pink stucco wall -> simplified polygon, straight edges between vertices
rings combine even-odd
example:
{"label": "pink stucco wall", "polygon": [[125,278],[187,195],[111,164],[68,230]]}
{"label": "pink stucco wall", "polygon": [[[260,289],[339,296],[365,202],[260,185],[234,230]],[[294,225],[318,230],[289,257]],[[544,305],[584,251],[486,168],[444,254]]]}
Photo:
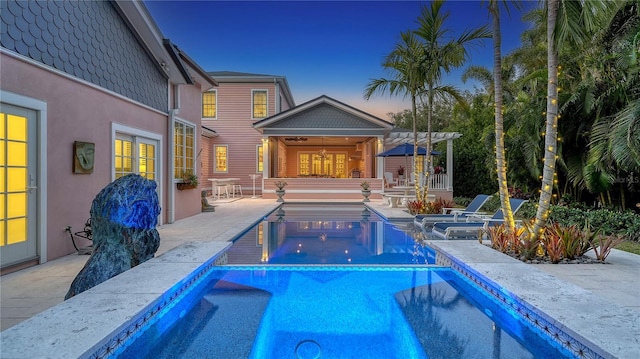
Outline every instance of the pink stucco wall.
{"label": "pink stucco wall", "polygon": [[[48,190],[46,194],[47,202],[47,258],[51,260],[75,251],[68,235],[63,228],[71,225],[74,231],[81,230],[89,214],[91,203],[96,194],[106,185],[111,182],[111,170],[113,166],[111,128],[112,123],[117,123],[153,133],[162,136],[163,144],[167,146],[167,115],[130,102],[13,57],[2,55],[0,70],[1,86],[3,90],[47,102],[47,162]],[[93,174],[72,174],[72,145],[74,141],[95,142],[95,165]],[[165,187],[162,191],[162,209],[166,208],[167,192]],[[161,150],[160,155],[165,169],[167,161],[167,150]],[[162,175],[166,184],[166,172]]]}
{"label": "pink stucco wall", "polygon": [[[196,147],[195,151],[196,155],[201,154],[196,159],[196,174],[200,174],[200,164],[202,153],[200,150],[202,147],[202,137],[200,136],[201,120],[201,99],[200,84],[194,85],[179,85],[180,100],[178,118],[193,124],[196,126],[195,136],[196,142]],[[188,190],[175,190],[175,219],[177,220],[197,214],[201,212],[201,199],[200,188]],[[199,180],[201,185],[207,185],[207,179],[200,176]],[[177,187],[173,183],[173,179],[169,176],[169,184],[175,188]]]}

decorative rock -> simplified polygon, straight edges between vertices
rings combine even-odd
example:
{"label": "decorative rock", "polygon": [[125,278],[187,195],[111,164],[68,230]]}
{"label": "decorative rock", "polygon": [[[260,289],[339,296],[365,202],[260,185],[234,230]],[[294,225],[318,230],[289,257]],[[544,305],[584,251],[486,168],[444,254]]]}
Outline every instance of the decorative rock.
{"label": "decorative rock", "polygon": [[156,183],[135,174],[130,174],[120,178],[106,186],[93,200],[90,212],[93,235],[93,253],[83,268],[73,281],[64,299],[68,299],[131,268],[152,258],[159,247],[160,238],[156,229],[157,219],[160,212],[156,190]]}

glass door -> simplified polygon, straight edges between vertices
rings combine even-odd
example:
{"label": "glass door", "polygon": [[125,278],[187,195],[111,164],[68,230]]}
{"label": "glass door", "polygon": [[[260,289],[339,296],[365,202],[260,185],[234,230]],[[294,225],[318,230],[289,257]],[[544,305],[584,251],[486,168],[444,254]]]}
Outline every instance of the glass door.
{"label": "glass door", "polygon": [[36,230],[37,218],[37,198],[36,175],[37,158],[36,127],[36,111],[0,103],[0,259],[3,267],[29,260],[36,259],[38,255]]}

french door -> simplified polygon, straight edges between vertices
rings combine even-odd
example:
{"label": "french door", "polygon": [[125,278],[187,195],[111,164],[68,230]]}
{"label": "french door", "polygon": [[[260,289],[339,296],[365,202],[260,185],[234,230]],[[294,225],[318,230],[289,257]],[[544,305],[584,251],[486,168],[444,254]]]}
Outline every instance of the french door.
{"label": "french door", "polygon": [[14,264],[38,258],[37,217],[37,162],[37,112],[29,109],[0,103],[0,265],[4,267]]}
{"label": "french door", "polygon": [[158,145],[156,140],[146,138],[138,136],[133,136],[122,134],[117,134],[114,145],[114,171],[116,179],[130,173],[136,173],[150,180],[157,181],[158,176],[157,169],[157,157]]}

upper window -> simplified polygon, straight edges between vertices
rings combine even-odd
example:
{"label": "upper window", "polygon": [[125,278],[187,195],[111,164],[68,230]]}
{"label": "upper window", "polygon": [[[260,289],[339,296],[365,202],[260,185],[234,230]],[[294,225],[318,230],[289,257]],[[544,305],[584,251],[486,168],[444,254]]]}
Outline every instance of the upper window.
{"label": "upper window", "polygon": [[202,94],[202,118],[217,118],[217,90],[212,90]]}
{"label": "upper window", "polygon": [[174,121],[174,149],[175,153],[174,174],[174,179],[179,180],[183,178],[184,173],[196,174],[195,169],[195,127],[194,125],[179,121]]}
{"label": "upper window", "polygon": [[264,118],[268,116],[267,109],[267,90],[252,90],[252,118]]}

